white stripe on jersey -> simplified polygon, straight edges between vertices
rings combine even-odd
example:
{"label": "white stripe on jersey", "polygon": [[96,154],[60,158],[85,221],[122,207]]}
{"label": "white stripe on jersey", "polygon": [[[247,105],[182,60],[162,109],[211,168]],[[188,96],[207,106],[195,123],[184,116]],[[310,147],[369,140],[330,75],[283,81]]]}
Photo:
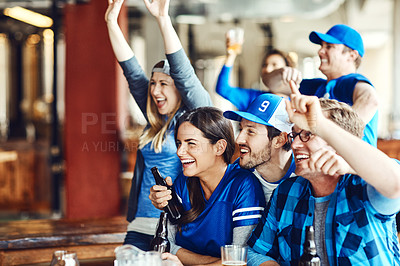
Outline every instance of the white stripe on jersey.
{"label": "white stripe on jersey", "polygon": [[244,216],[234,217],[233,220],[234,221],[240,220],[251,219],[261,218],[262,215],[260,214],[256,215],[250,215]]}
{"label": "white stripe on jersey", "polygon": [[237,209],[232,212],[232,216],[233,216],[238,213],[241,212],[259,211],[263,211],[265,209],[262,207],[249,207],[245,208]]}

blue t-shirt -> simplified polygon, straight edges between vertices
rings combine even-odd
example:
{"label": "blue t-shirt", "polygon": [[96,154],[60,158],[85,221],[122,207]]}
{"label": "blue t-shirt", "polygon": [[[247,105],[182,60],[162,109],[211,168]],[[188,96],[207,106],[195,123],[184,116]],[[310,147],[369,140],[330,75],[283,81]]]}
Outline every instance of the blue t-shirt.
{"label": "blue t-shirt", "polygon": [[[220,257],[220,247],[226,244],[231,244],[233,236],[233,228],[243,226],[256,225],[259,221],[264,209],[265,201],[262,189],[260,184],[254,175],[249,171],[241,168],[236,162],[228,166],[224,176],[214,191],[209,200],[205,200],[205,210],[192,222],[182,226],[182,233],[177,233],[175,237],[176,244],[195,253],[216,257]],[[176,192],[181,199],[185,210],[191,209],[189,194],[186,182],[189,178],[182,174],[175,180],[174,185]]]}
{"label": "blue t-shirt", "polygon": [[[320,98],[333,99],[349,104],[351,107],[353,104],[353,93],[357,82],[365,82],[372,86],[371,82],[367,78],[360,74],[356,73],[353,73],[328,81],[324,79],[305,79],[301,82],[300,87],[300,93],[307,95],[314,95]],[[371,120],[367,124],[364,130],[364,135],[362,139],[366,142],[376,147],[377,143],[378,117],[378,110]]]}
{"label": "blue t-shirt", "polygon": [[142,182],[138,200],[138,207],[136,217],[143,217],[158,218],[160,215],[160,211],[153,206],[149,198],[150,188],[156,184],[150,168],[157,166],[160,173],[163,178],[170,176],[174,180],[182,171],[182,165],[176,153],[177,150],[174,139],[174,130],[170,130],[165,134],[166,138],[163,144],[161,153],[157,153],[150,147],[151,143],[149,143],[141,149],[144,159],[145,168],[144,169]]}

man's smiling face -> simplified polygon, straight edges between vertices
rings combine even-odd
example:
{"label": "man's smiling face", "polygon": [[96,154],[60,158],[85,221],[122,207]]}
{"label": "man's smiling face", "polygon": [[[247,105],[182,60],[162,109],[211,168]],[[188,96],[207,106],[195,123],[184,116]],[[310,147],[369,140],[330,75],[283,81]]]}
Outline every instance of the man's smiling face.
{"label": "man's smiling face", "polygon": [[[295,174],[303,177],[309,179],[315,175],[319,175],[322,173],[319,171],[315,171],[311,170],[309,165],[310,161],[310,158],[314,152],[323,148],[334,149],[328,145],[326,141],[319,137],[307,131],[303,131],[301,135],[308,135],[307,141],[302,141],[306,139],[301,140],[298,134],[292,141],[291,145],[296,166]],[[291,132],[298,133],[302,130],[295,125]]]}
{"label": "man's smiling face", "polygon": [[271,142],[268,137],[268,131],[266,126],[261,124],[257,123],[244,119],[242,119],[240,123],[240,132],[236,139],[236,142],[239,147],[240,151],[240,159],[239,163],[241,167],[246,169],[255,168],[259,166],[269,162],[271,158]]}

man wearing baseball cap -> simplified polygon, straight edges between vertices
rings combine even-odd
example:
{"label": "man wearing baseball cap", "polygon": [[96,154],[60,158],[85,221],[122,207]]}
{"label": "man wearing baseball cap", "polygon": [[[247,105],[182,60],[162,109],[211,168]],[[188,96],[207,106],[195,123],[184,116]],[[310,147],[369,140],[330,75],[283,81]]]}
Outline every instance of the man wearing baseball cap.
{"label": "man wearing baseball cap", "polygon": [[239,163],[241,167],[252,171],[262,184],[267,203],[273,191],[281,181],[289,177],[294,173],[295,165],[287,135],[291,132],[292,126],[285,108],[286,106],[284,99],[279,96],[267,93],[259,96],[250,104],[246,111],[227,111],[223,113],[226,118],[240,122],[240,132],[236,139],[236,143],[238,144],[240,151]]}
{"label": "man wearing baseball cap", "polygon": [[[313,31],[309,36],[310,41],[321,46],[318,52],[321,61],[319,69],[326,77],[326,79],[319,78],[302,80],[300,84],[300,93],[307,95],[314,95],[323,98],[334,99],[349,104],[359,115],[366,125],[364,132],[363,140],[375,146],[377,142],[378,104],[376,91],[369,80],[365,77],[357,72],[359,66],[364,55],[364,47],[362,39],[359,33],[351,27],[341,24],[336,24],[325,33]],[[270,78],[269,81],[277,83],[288,82],[297,78],[298,74],[295,70],[288,73],[278,73],[275,79]],[[274,87],[278,84],[265,84]]]}

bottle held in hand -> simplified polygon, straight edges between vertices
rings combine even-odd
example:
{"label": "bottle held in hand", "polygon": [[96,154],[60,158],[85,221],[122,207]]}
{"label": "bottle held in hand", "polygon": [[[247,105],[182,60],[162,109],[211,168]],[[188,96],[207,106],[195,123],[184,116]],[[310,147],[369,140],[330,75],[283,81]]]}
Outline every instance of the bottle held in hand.
{"label": "bottle held in hand", "polygon": [[168,218],[172,224],[176,224],[181,217],[181,216],[183,212],[183,207],[176,194],[172,186],[167,185],[166,181],[162,178],[159,172],[157,167],[152,167],[151,170],[157,185],[166,186],[168,190],[171,190],[171,194],[172,198],[168,201],[168,206],[164,207],[164,211],[168,214]]}
{"label": "bottle held in hand", "polygon": [[165,212],[161,212],[160,216],[156,231],[155,236],[151,242],[150,246],[152,250],[157,251],[161,253],[168,252],[170,252],[170,243],[168,239],[167,220],[167,216],[169,215]]}
{"label": "bottle held in hand", "polygon": [[303,253],[301,257],[300,256],[299,266],[319,266],[321,265],[321,261],[319,256],[317,255],[314,234],[314,230],[313,226],[307,226],[306,229],[306,239],[303,246]]}

